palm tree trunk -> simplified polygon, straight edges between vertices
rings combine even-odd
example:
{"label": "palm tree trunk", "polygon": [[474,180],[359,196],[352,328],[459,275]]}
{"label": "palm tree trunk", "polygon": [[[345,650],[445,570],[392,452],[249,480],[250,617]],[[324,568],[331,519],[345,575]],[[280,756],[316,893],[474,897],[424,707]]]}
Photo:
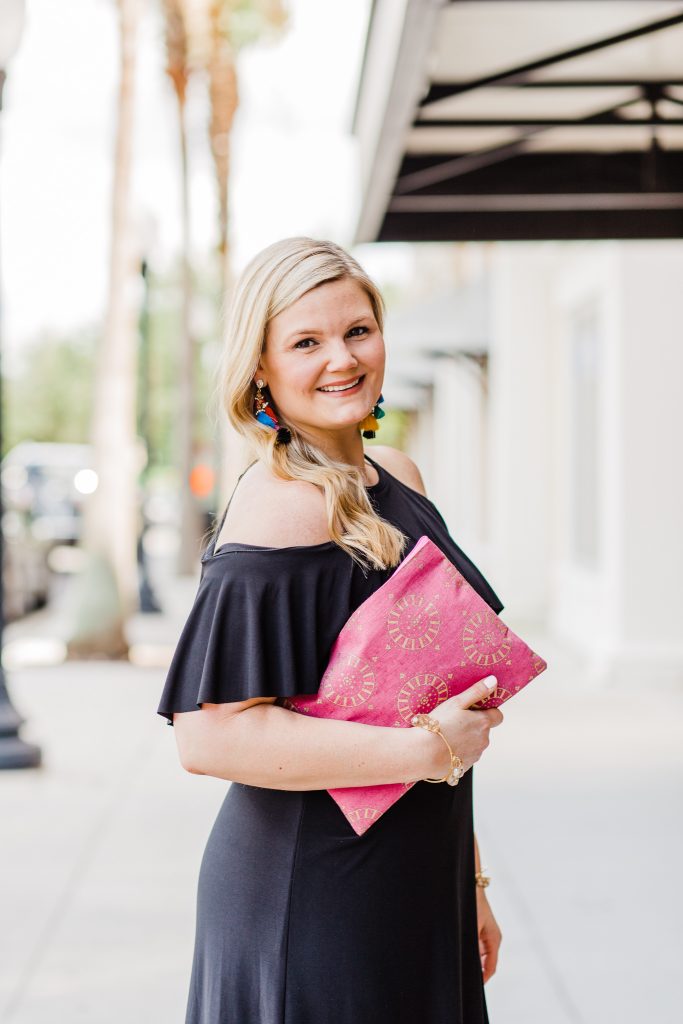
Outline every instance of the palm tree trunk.
{"label": "palm tree trunk", "polygon": [[[219,202],[219,231],[218,256],[220,263],[220,282],[222,301],[227,307],[233,287],[229,240],[229,197],[231,132],[239,101],[238,80],[233,47],[223,28],[222,22],[224,0],[215,0],[209,6],[210,44],[207,66],[209,77],[209,91],[211,107],[210,138]],[[227,419],[223,416],[218,439],[220,452],[219,467],[220,505],[224,505],[232,491],[239,475],[246,466],[248,454],[244,440],[233,428]]]}
{"label": "palm tree trunk", "polygon": [[87,558],[86,569],[77,582],[75,602],[72,606],[72,634],[67,640],[71,656],[126,657],[128,648],[124,630],[125,620],[138,605],[136,546],[139,519],[137,485],[139,454],[136,442],[137,310],[132,300],[139,264],[131,226],[130,197],[137,34],[140,14],[140,0],[118,0],[120,39],[120,73],[112,196],[109,283],[105,322],[97,355],[91,436],[99,485],[85,506],[84,547]]}
{"label": "palm tree trunk", "polygon": [[180,543],[176,570],[182,574],[193,574],[197,568],[202,525],[199,506],[190,488],[190,478],[195,456],[194,439],[195,403],[195,342],[192,332],[193,276],[192,271],[191,216],[186,106],[187,87],[191,73],[189,29],[195,18],[202,14],[201,9],[186,0],[163,0],[162,5],[165,23],[166,58],[166,72],[172,83],[177,102],[178,122],[178,136],[181,164],[181,220],[182,240],[181,263],[181,309],[179,346],[176,435],[177,466],[180,479]]}
{"label": "palm tree trunk", "polygon": [[195,369],[195,342],[192,331],[193,278],[192,273],[190,195],[187,136],[184,97],[178,95],[178,119],[181,162],[182,250],[182,292],[179,385],[179,414],[178,418],[181,488],[180,544],[177,568],[180,574],[193,574],[196,570],[200,551],[199,546],[203,527],[199,506],[190,488],[190,477],[195,457],[194,435],[196,374]]}

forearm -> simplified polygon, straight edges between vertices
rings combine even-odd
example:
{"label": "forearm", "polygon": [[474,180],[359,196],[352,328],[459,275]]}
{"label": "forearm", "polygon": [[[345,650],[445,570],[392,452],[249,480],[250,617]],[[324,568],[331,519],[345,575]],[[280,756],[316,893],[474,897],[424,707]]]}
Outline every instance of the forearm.
{"label": "forearm", "polygon": [[443,744],[437,737],[421,729],[386,727],[308,717],[269,703],[258,703],[238,712],[223,711],[187,713],[199,717],[192,721],[191,742],[183,759],[184,766],[190,771],[259,787],[289,790],[309,790],[412,782],[445,770]]}

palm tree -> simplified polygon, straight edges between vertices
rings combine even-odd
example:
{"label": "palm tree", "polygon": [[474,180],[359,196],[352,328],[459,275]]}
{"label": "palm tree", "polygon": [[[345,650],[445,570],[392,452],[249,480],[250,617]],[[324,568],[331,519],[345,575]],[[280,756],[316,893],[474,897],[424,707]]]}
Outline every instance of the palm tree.
{"label": "palm tree", "polygon": [[194,17],[201,13],[201,6],[191,0],[162,0],[165,29],[166,51],[166,71],[172,83],[177,102],[178,124],[178,136],[181,164],[182,280],[178,380],[178,444],[181,487],[180,541],[178,569],[182,574],[190,574],[196,570],[197,546],[201,531],[199,508],[188,486],[194,459],[195,371],[195,341],[192,334],[193,279],[191,255],[191,227],[186,105],[188,83],[192,70],[190,50],[190,28]]}
{"label": "palm tree", "polygon": [[[231,131],[239,103],[238,80],[236,61],[239,50],[255,42],[278,38],[287,24],[287,14],[281,0],[209,0],[205,40],[198,49],[208,76],[210,104],[209,136],[218,194],[218,256],[220,263],[219,281],[222,301],[227,303],[232,289],[229,243],[229,224],[228,211]],[[241,436],[234,431],[223,416],[221,423],[220,448],[224,454],[220,460],[222,493],[230,493],[244,464],[244,446]]]}
{"label": "palm tree", "polygon": [[97,350],[91,435],[99,484],[85,507],[83,547],[87,558],[86,567],[77,582],[72,607],[73,621],[67,647],[71,656],[93,656],[126,657],[128,649],[124,628],[125,620],[137,606],[136,540],[138,531],[137,494],[139,451],[136,441],[136,408],[137,312],[131,300],[139,268],[131,222],[130,197],[137,34],[140,16],[140,0],[117,0],[120,47],[120,69],[112,194],[109,280],[107,305],[101,341]]}
{"label": "palm tree", "polygon": [[224,286],[229,284],[228,202],[229,178],[230,136],[239,101],[236,59],[241,49],[255,42],[279,37],[287,22],[287,14],[280,0],[210,0],[208,8],[208,39],[204,51],[204,59],[209,81],[210,109],[210,142],[217,184],[219,207],[219,237],[218,250],[222,260],[223,271],[221,278]]}
{"label": "palm tree", "polygon": [[[207,77],[210,102],[209,134],[218,190],[218,255],[220,263],[219,284],[222,299],[229,295],[231,285],[228,234],[228,198],[230,135],[239,100],[235,56],[242,47],[280,31],[287,19],[280,0],[162,0],[165,26],[167,59],[166,70],[176,94],[181,157],[183,242],[183,290],[181,324],[181,354],[179,374],[179,432],[180,468],[182,484],[179,571],[190,574],[196,570],[197,544],[200,532],[199,510],[188,486],[194,455],[193,436],[195,381],[195,343],[191,331],[193,280],[190,249],[190,211],[186,108],[187,87],[192,75],[198,73]],[[233,478],[239,473],[243,456],[241,439],[224,423],[221,444]]]}

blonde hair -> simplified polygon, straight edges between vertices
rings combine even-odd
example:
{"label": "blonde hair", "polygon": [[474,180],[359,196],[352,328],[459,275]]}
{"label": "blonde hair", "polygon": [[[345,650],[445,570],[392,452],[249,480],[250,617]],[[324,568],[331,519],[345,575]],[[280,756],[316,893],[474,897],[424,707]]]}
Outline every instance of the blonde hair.
{"label": "blonde hair", "polygon": [[384,300],[377,287],[354,258],[336,243],[301,236],[282,239],[268,246],[251,259],[236,282],[226,317],[225,342],[219,366],[219,385],[223,405],[234,428],[246,438],[256,457],[280,479],[309,481],[324,492],[329,537],[363,566],[365,562],[379,570],[398,564],[408,539],[400,530],[377,515],[369,499],[361,472],[354,466],[336,461],[301,436],[294,424],[286,423],[292,437],[289,444],[275,444],[276,431],[258,422],[254,415],[255,377],[270,320],[318,285],[345,277],[352,278],[367,292],[380,332],[384,322]]}

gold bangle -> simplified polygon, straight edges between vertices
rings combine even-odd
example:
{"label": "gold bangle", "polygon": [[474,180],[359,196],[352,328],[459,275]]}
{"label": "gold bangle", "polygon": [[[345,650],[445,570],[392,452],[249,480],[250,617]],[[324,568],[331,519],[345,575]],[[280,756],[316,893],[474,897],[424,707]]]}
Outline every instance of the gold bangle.
{"label": "gold bangle", "polygon": [[475,873],[475,881],[477,886],[484,888],[488,886],[490,882],[490,877],[485,876],[480,870]]}
{"label": "gold bangle", "polygon": [[446,738],[441,731],[440,724],[438,721],[427,714],[416,714],[411,720],[411,724],[425,729],[440,736],[446,745],[450,754],[451,765],[450,769],[443,778],[439,779],[426,778],[421,781],[432,783],[439,783],[446,782],[452,786],[457,785],[465,770],[461,759],[453,753],[452,749]]}

